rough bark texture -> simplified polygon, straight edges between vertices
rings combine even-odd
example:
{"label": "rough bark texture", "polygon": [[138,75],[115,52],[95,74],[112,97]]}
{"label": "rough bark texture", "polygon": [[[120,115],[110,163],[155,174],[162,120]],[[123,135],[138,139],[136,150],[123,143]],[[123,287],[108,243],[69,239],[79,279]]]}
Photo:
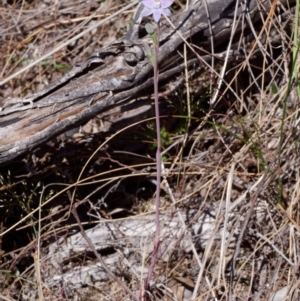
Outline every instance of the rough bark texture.
{"label": "rough bark texture", "polygon": [[[134,27],[140,30],[130,35],[131,40],[126,39],[128,36],[102,49],[80,65],[76,66],[59,80],[51,84],[47,88],[28,99],[7,99],[1,108],[0,133],[1,144],[0,151],[0,164],[6,163],[18,156],[44,143],[57,135],[81,124],[113,106],[118,106],[142,95],[148,95],[153,82],[152,73],[152,67],[144,53],[144,42],[151,43],[141,25]],[[209,0],[205,1],[194,1],[188,10],[183,10],[174,15],[171,19],[177,30],[181,35],[195,46],[201,47],[201,51],[196,50],[206,61],[211,58],[206,54],[226,49],[229,38],[233,32],[237,39],[252,24],[262,24],[261,15],[267,16],[272,6],[271,0],[265,1],[249,0],[247,6],[240,1],[237,16],[245,16],[248,21],[243,28],[242,24],[243,18],[238,18],[237,28],[231,29],[235,12],[236,1],[230,0]],[[170,81],[183,70],[184,66],[180,53],[183,42],[178,33],[170,26],[168,22],[164,21],[161,30],[160,44],[161,43],[159,60],[161,73],[160,80],[165,82]],[[282,0],[277,3],[279,7],[290,7],[294,4],[294,0]],[[199,61],[191,52],[189,56],[189,65],[199,66]],[[211,49],[212,41],[214,49]]]}

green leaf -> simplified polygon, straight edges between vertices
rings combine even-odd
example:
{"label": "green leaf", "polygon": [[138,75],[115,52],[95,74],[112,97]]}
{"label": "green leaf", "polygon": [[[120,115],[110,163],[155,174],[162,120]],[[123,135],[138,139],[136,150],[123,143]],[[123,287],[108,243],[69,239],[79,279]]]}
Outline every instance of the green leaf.
{"label": "green leaf", "polygon": [[148,34],[150,34],[150,35],[154,33],[154,28],[152,24],[151,23],[147,23],[145,26],[145,28]]}
{"label": "green leaf", "polygon": [[155,63],[154,59],[155,59],[153,54],[152,53],[150,48],[148,44],[146,43],[144,43],[144,46],[145,52],[149,60],[152,65],[153,67],[154,65],[154,61]]}

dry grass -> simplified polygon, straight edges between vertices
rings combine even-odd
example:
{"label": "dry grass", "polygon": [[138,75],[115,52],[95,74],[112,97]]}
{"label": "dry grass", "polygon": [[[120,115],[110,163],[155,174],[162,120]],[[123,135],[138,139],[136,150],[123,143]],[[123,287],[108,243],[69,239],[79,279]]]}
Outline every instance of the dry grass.
{"label": "dry grass", "polygon": [[[154,274],[155,283],[150,292],[153,300],[281,300],[299,300],[300,225],[299,216],[300,183],[299,174],[299,106],[298,83],[293,81],[293,75],[299,70],[299,59],[292,64],[292,21],[284,25],[271,13],[257,32],[257,37],[262,32],[267,37],[259,44],[254,37],[249,44],[240,44],[252,59],[231,61],[222,76],[223,61],[219,61],[211,70],[207,69],[205,74],[189,74],[191,121],[181,117],[188,115],[186,103],[187,91],[183,88],[173,94],[165,95],[171,114],[163,119],[165,172],[162,197],[163,203],[162,214],[174,214],[174,207],[182,212],[195,211],[192,219],[181,225],[182,235],[192,234],[190,252],[174,252],[167,262],[160,260]],[[0,209],[3,236],[2,240],[1,289],[0,299],[7,300],[96,300],[125,300],[125,293],[113,282],[88,283],[83,287],[69,292],[65,287],[49,287],[46,282],[57,273],[47,259],[49,244],[61,238],[67,239],[77,228],[71,213],[72,203],[80,204],[78,210],[83,225],[89,229],[104,218],[125,219],[133,215],[150,215],[153,211],[155,183],[155,133],[152,119],[139,122],[112,135],[110,139],[94,133],[97,129],[87,133],[76,131],[61,137],[7,166],[1,168]],[[125,4],[121,1],[62,1],[8,2],[0,8],[1,20],[0,26],[1,80],[9,77],[101,19],[117,11]],[[120,16],[67,45],[26,71],[18,75],[0,87],[0,103],[7,97],[23,97],[38,90],[59,77],[77,61],[82,61],[96,50],[122,36],[127,29],[131,14],[129,10]],[[92,265],[96,259],[88,253],[75,256],[63,265],[63,272],[70,272],[77,266]],[[119,271],[118,276],[135,292],[142,287],[140,275]],[[197,218],[208,215],[211,225],[209,235],[199,235],[191,230]],[[90,124],[98,128],[101,120],[94,119]],[[209,112],[205,109],[213,102],[214,110]],[[146,265],[150,258],[141,258],[141,262]],[[216,93],[218,85],[221,93]]]}

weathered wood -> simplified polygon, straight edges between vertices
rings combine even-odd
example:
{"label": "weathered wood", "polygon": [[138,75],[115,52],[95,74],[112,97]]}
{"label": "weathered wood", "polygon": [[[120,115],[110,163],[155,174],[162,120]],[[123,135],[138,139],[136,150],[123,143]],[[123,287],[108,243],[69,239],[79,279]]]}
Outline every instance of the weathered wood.
{"label": "weathered wood", "polygon": [[[150,214],[146,216],[139,216],[121,221],[107,220],[102,220],[92,229],[86,230],[86,234],[92,242],[98,252],[105,252],[105,250],[112,249],[111,254],[104,256],[104,260],[112,272],[116,274],[116,269],[126,270],[130,267],[135,271],[141,273],[143,278],[147,276],[148,269],[148,265],[143,262],[143,258],[148,259],[151,255],[153,251],[153,244],[156,226],[155,221],[155,216]],[[216,224],[215,219],[216,213],[214,208],[209,208],[199,215],[196,211],[191,210],[188,215],[182,212],[180,213],[187,224],[193,220],[193,224],[188,228],[182,224],[178,216],[178,212],[171,214],[162,212],[160,217],[161,229],[161,239],[159,253],[160,260],[167,262],[171,259],[175,252],[178,254],[188,254],[191,250],[191,241],[200,249],[204,249],[215,231],[213,238],[215,243],[220,242],[224,228],[215,229]],[[57,271],[54,277],[46,280],[49,287],[59,286],[63,282],[70,288],[77,288],[92,281],[106,281],[110,279],[99,263],[93,265],[81,267],[65,273],[62,272],[66,261],[67,263],[72,256],[77,257],[90,251],[90,247],[80,233],[71,236],[66,239],[62,238],[50,245],[48,256],[42,260],[50,261]],[[123,260],[124,256],[131,259],[129,263]],[[234,241],[235,237],[230,237],[230,241]],[[228,232],[225,237],[229,237]]]}
{"label": "weathered wood", "polygon": [[[232,203],[228,212],[219,208],[220,204],[204,206],[203,210],[195,210],[166,212],[162,210],[160,214],[160,224],[161,228],[160,237],[159,260],[164,263],[171,262],[174,257],[190,253],[193,244],[199,253],[208,248],[212,251],[208,255],[216,265],[218,262],[222,239],[226,246],[226,261],[230,262],[241,228],[236,220],[237,214],[241,223],[244,219],[239,211],[237,212]],[[130,274],[138,279],[145,278],[148,272],[148,260],[153,252],[156,228],[155,214],[148,214],[129,218],[122,220],[109,220],[101,219],[96,226],[84,231],[98,252],[103,254],[103,260],[113,273],[129,270]],[[53,264],[56,271],[45,281],[50,288],[62,286],[62,283],[70,289],[78,288],[92,282],[105,282],[109,280],[109,276],[99,262],[90,265],[86,263],[68,271],[64,268],[70,260],[83,256],[90,251],[90,246],[80,232],[68,237],[63,237],[50,244],[48,253],[41,261]],[[264,241],[280,256],[292,266],[296,266],[297,263],[290,259],[267,238],[256,230],[248,226],[248,232],[259,239]],[[254,218],[261,222],[265,219],[270,208],[266,208],[264,201],[257,203]],[[191,266],[197,276],[200,268],[196,261]],[[228,220],[228,228],[224,228],[223,219],[226,212]]]}
{"label": "weathered wood", "polygon": [[[8,162],[20,155],[44,143],[57,135],[81,124],[113,106],[118,106],[139,96],[147,94],[153,83],[152,72],[152,67],[144,53],[143,43],[152,43],[143,31],[142,31],[135,39],[131,40],[122,39],[102,49],[80,65],[76,66],[59,80],[49,86],[29,99],[7,99],[0,112],[0,164]],[[211,52],[211,40],[212,38],[215,50],[228,41],[231,34],[236,0],[206,0],[209,14],[209,20],[207,15],[205,1],[194,1],[188,10],[182,10],[171,18],[172,22],[183,37],[204,50]],[[185,68],[179,53],[183,43],[182,38],[165,20],[161,28],[159,64],[161,72],[160,80],[170,81]],[[245,27],[251,26],[245,20],[251,20],[252,24],[261,23],[261,15],[267,15],[272,4],[269,0],[262,1],[254,0],[249,0],[246,7],[242,0],[237,9],[238,16],[244,16]],[[241,25],[243,17],[239,19],[234,33],[238,38],[244,29]],[[282,5],[288,7],[294,6],[295,0],[277,0]],[[189,64],[197,65],[198,61],[191,52]],[[204,52],[198,54],[204,56]]]}

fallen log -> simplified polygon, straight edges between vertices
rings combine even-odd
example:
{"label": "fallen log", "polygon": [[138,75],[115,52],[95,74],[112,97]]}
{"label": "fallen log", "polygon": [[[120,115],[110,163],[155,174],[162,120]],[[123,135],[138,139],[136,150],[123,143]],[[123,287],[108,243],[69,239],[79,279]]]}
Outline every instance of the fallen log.
{"label": "fallen log", "polygon": [[[130,33],[120,40],[113,43],[97,52],[83,63],[76,66],[59,80],[49,85],[42,91],[26,99],[7,99],[2,103],[0,115],[0,164],[6,163],[48,141],[52,138],[83,123],[110,108],[128,103],[129,101],[150,93],[153,82],[152,67],[145,54],[144,43],[152,44],[142,25],[134,24]],[[267,1],[250,0],[246,3],[229,0],[210,0],[208,1],[193,1],[188,9],[179,11],[171,18],[174,28],[167,21],[163,21],[161,28],[159,65],[160,65],[160,82],[169,82],[184,70],[183,60],[180,54],[183,43],[182,37],[198,48],[196,56],[192,50],[188,57],[188,66],[201,69],[200,57],[209,62],[212,56],[227,49],[229,39],[233,35],[236,40],[247,31],[253,31],[254,26],[259,25],[261,30],[272,16],[276,7],[289,9],[295,4],[295,0]],[[263,15],[266,19],[262,20]]]}
{"label": "fallen log", "polygon": [[[144,216],[136,216],[122,221],[106,220],[104,219],[96,226],[86,231],[86,234],[92,242],[98,252],[104,253],[110,250],[109,255],[104,255],[104,261],[113,273],[116,274],[118,269],[123,271],[130,269],[130,274],[137,276],[137,280],[146,277],[148,272],[148,267],[143,260],[150,258],[153,251],[153,243],[156,227],[154,214]],[[200,214],[192,209],[186,214],[182,212],[162,213],[160,217],[160,221],[162,229],[159,256],[161,261],[167,263],[174,257],[191,252],[192,243],[196,245],[198,249],[204,250],[213,235],[214,245],[221,241],[224,230],[223,228],[217,229],[215,218],[217,214],[215,208],[208,208]],[[49,261],[56,269],[52,278],[47,279],[47,285],[50,287],[58,287],[63,283],[70,289],[79,288],[88,283],[95,282],[105,282],[109,280],[109,276],[103,268],[100,263],[87,266],[81,266],[70,271],[66,271],[65,267],[69,261],[85,254],[90,251],[90,247],[85,239],[80,232],[66,238],[62,238],[49,245],[49,254],[42,260]],[[226,237],[230,237],[227,243],[233,243],[236,239],[231,236],[226,232]],[[189,227],[182,224],[178,214],[180,214],[187,226],[193,221]],[[130,258],[130,262],[123,259]]]}

